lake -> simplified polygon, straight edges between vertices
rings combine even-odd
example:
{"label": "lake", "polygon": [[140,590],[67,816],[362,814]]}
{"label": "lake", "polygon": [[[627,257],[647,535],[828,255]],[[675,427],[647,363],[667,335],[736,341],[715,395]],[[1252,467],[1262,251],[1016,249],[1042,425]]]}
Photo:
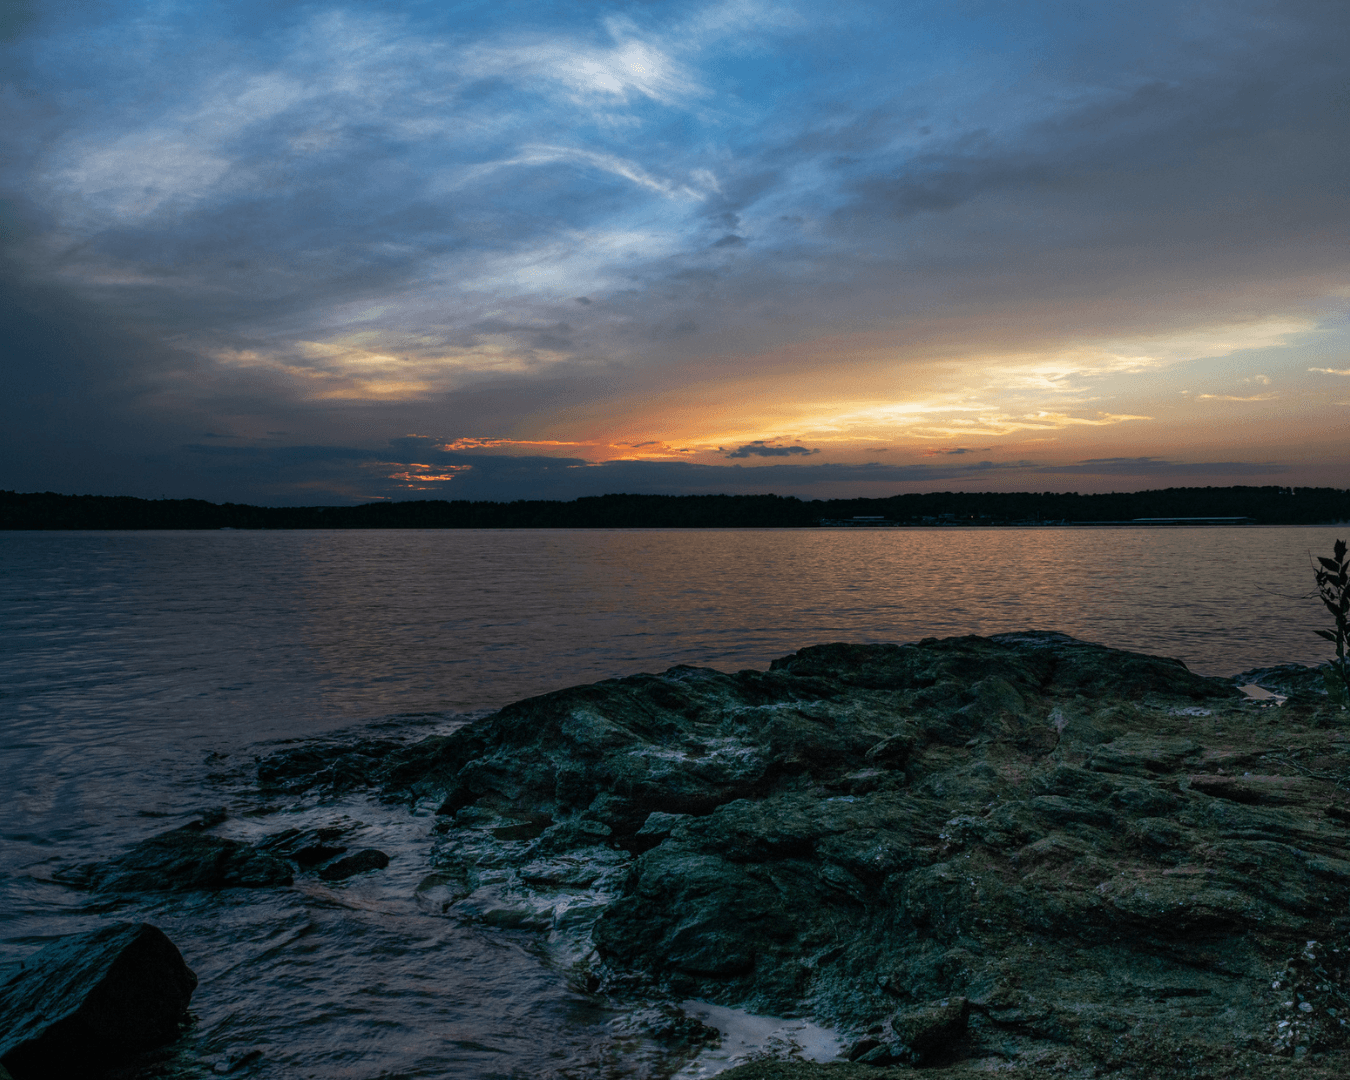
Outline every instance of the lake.
{"label": "lake", "polygon": [[[1328,621],[1311,593],[1310,553],[1329,554],[1337,528],[1121,528],[748,530],[0,533],[0,771],[9,798],[0,802],[0,963],[14,963],[48,938],[117,918],[145,918],[167,930],[201,978],[185,1043],[143,1076],[372,1077],[661,1076],[678,1065],[632,1030],[624,1012],[571,987],[545,963],[530,934],[462,926],[417,905],[413,891],[426,869],[430,809],[410,811],[361,799],[263,804],[252,786],[253,759],[284,741],[374,730],[406,739],[452,728],[509,701],[574,684],[684,664],[756,669],[802,646],[829,641],[891,641],[1033,629],[1056,630],[1112,646],[1178,657],[1201,674],[1228,675],[1259,665],[1326,660],[1331,647],[1311,632]],[[284,827],[359,820],[361,841],[393,855],[389,870],[331,888],[303,878],[291,889],[145,900],[110,909],[51,881],[53,871],[108,855],[216,805],[229,810],[228,834],[251,840]]]}

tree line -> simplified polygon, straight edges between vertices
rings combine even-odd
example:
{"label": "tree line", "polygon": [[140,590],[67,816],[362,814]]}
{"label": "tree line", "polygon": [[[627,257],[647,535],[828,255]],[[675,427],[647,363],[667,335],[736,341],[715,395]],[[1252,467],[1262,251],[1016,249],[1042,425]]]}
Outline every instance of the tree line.
{"label": "tree line", "polygon": [[650,495],[616,494],[565,501],[519,500],[510,502],[425,500],[377,502],[351,506],[273,507],[183,499],[149,500],[123,496],[88,496],[0,491],[0,529],[92,529],[541,528],[794,528],[871,517],[900,525],[988,525],[1128,522],[1138,518],[1240,517],[1256,524],[1325,524],[1350,521],[1350,489],[1269,487],[1186,488],[1103,494],[1012,492],[937,492],[870,499],[807,500],[773,495]]}

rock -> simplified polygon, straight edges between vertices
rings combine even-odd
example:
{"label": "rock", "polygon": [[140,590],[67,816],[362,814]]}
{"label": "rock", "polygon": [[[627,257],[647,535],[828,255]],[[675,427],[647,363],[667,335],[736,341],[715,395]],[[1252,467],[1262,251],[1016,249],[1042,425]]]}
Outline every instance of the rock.
{"label": "rock", "polygon": [[873,1040],[875,1044],[850,1059],[873,1065],[887,1065],[900,1063],[927,1064],[950,1053],[966,1031],[969,1013],[969,1002],[964,998],[958,997],[899,1011],[885,1024],[879,1038]]}
{"label": "rock", "polygon": [[339,860],[323,868],[319,873],[320,878],[327,881],[339,881],[363,872],[386,868],[390,861],[388,855],[376,849],[368,848]]}
{"label": "rock", "polygon": [[748,1062],[717,1074],[719,1080],[914,1080],[914,1073],[910,1067],[882,1068],[847,1062],[823,1064],[791,1059],[781,1060],[767,1058]]}
{"label": "rock", "polygon": [[358,822],[302,830],[291,828],[267,837],[256,846],[258,850],[270,855],[291,860],[302,868],[313,868],[348,851],[347,845],[335,843],[359,826]]}
{"label": "rock", "polygon": [[379,776],[384,758],[402,748],[402,744],[389,740],[361,740],[353,745],[329,744],[308,744],[271,755],[258,765],[258,784],[264,791],[278,791],[293,794],[317,787],[333,795],[367,787]]}
{"label": "rock", "polygon": [[285,861],[259,851],[247,843],[202,832],[200,824],[193,824],[161,834],[142,842],[117,859],[56,875],[57,879],[66,883],[103,892],[173,892],[241,887],[262,887],[292,884],[292,870]]}
{"label": "rock", "polygon": [[344,845],[333,846],[321,844],[304,845],[296,849],[288,856],[304,868],[318,865],[344,853],[349,849]]}
{"label": "rock", "polygon": [[[827,645],[804,649],[761,672],[726,673],[687,668],[576,687],[516,703],[458,731],[384,754],[368,774],[390,800],[435,801],[442,810],[425,897],[449,916],[547,934],[542,943],[579,986],[670,1001],[692,998],[780,1016],[810,1014],[852,1036],[857,1063],[819,1068],[886,1070],[962,1057],[1032,1070],[1053,1059],[1068,1076],[1135,1069],[1127,1075],[1174,1077],[1299,1052],[1350,1064],[1337,994],[1350,999],[1347,965],[1299,975],[1319,996],[1317,1025],[1291,1018],[1274,978],[1308,940],[1350,948],[1350,863],[1345,850],[1350,769],[1325,699],[1308,694],[1271,708],[1247,700],[1229,680],[1201,678],[1174,660],[1102,648],[1058,634],[1030,633],[888,645]],[[318,776],[344,751],[316,762]]]}
{"label": "rock", "polygon": [[148,924],[120,923],[56,940],[25,960],[17,974],[0,991],[0,1061],[15,1080],[84,1080],[176,1038],[197,980],[172,942],[160,930]]}
{"label": "rock", "polygon": [[1237,686],[1254,684],[1269,692],[1285,696],[1292,700],[1306,704],[1326,701],[1326,691],[1321,669],[1294,664],[1286,664],[1270,667],[1251,669],[1233,677],[1231,681]]}
{"label": "rock", "polygon": [[638,831],[636,835],[640,837],[650,837],[659,840],[668,837],[676,826],[687,820],[690,815],[665,813],[660,811],[653,811],[647,815],[642,826]]}

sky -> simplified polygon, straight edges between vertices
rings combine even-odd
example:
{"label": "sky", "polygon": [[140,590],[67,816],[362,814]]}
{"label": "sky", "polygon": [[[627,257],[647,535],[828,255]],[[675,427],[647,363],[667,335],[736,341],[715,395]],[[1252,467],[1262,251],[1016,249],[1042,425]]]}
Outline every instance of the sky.
{"label": "sky", "polygon": [[731,2],[384,2],[0,0],[0,489],[306,505],[386,499],[565,499],[605,493],[767,493],[824,499],[938,490],[1103,491],[1232,484],[1350,487],[1350,74],[1350,6],[1342,0]]}

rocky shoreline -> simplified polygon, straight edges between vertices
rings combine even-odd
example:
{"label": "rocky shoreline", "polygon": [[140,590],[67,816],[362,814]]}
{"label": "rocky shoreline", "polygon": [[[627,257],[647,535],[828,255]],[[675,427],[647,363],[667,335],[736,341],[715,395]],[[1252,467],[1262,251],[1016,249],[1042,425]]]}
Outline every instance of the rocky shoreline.
{"label": "rocky shoreline", "polygon": [[[1350,1074],[1350,715],[1328,703],[1316,670],[1287,665],[1221,680],[1194,675],[1176,660],[1112,650],[1049,632],[888,645],[825,645],[804,649],[762,670],[730,674],[688,667],[576,687],[515,703],[454,733],[411,744],[374,741],[289,748],[258,763],[258,786],[267,793],[377,789],[383,798],[438,807],[431,872],[418,889],[419,901],[448,917],[537,934],[542,949],[579,987],[646,1005],[677,1028],[668,1004],[691,998],[770,1015],[813,1018],[848,1035],[847,1063],[756,1061],[726,1073],[727,1080],[879,1079],[919,1066],[947,1075],[1204,1077]],[[321,836],[279,837],[255,850],[219,841],[214,884],[198,875],[191,887],[278,886],[296,869],[336,867],[342,847]],[[161,878],[170,856],[203,847],[206,824],[84,872],[83,888],[137,887],[141,850]],[[379,867],[378,852],[361,852],[360,872]],[[679,1030],[692,1045],[712,1033]]]}
{"label": "rocky shoreline", "polygon": [[[1340,950],[1350,928],[1350,732],[1311,668],[1266,669],[1229,680],[1199,677],[1174,660],[1107,649],[1048,632],[887,645],[821,645],[737,675],[685,668],[577,687],[514,704],[458,732],[402,749],[370,744],[278,755],[260,765],[260,783],[280,786],[379,784],[387,798],[438,801],[442,822],[424,895],[451,916],[537,931],[584,986],[637,998],[695,998],[781,1016],[810,1015],[853,1036],[852,1057],[876,1065],[1053,1069],[1067,1075],[1214,1076],[1291,1061],[1345,1075],[1350,986]],[[1252,699],[1238,684],[1255,683],[1280,696]]]}

